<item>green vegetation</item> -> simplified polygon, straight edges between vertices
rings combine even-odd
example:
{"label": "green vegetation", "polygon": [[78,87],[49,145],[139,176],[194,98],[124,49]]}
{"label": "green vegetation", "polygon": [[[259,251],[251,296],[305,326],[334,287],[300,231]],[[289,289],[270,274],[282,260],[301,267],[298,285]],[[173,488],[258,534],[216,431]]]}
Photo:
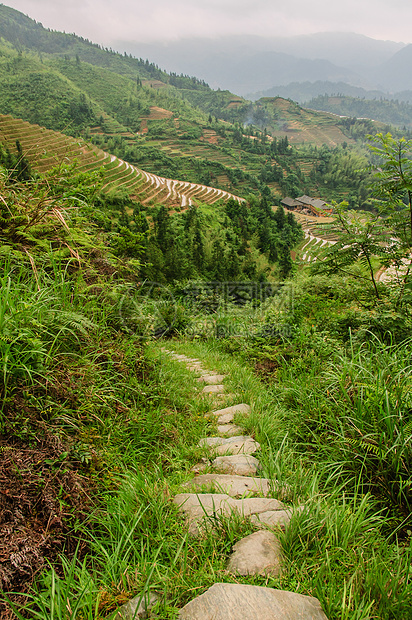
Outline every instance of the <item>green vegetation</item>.
{"label": "green vegetation", "polygon": [[[195,77],[168,75],[151,63],[115,53],[74,36],[51,32],[1,4],[0,110],[44,124],[49,130],[4,116],[0,118],[0,432],[1,528],[9,534],[0,538],[1,613],[40,620],[100,620],[114,618],[119,607],[133,597],[161,593],[152,616],[176,620],[180,607],[218,581],[268,586],[317,596],[329,620],[395,620],[412,617],[411,544],[412,383],[409,358],[411,319],[412,178],[410,141],[381,134],[371,139],[371,154],[361,144],[370,122],[344,118],[338,127],[331,115],[320,115],[279,98],[262,100],[253,106],[226,92],[215,92]],[[271,493],[294,508],[291,524],[279,535],[285,560],[281,577],[230,577],[225,566],[233,545],[256,528],[249,519],[214,519],[215,528],[193,539],[172,500],[204,453],[198,440],[216,430],[194,375],[163,354],[165,346],[201,358],[205,367],[227,374],[228,393],[252,405],[252,415],[234,420],[259,441],[263,475],[283,483]],[[337,243],[319,248],[313,270],[292,258],[292,250],[305,241],[294,216],[273,204],[283,195],[311,194],[339,202],[328,236]],[[242,202],[205,187],[190,187],[184,181],[230,189],[247,199]],[[398,278],[381,281],[376,274],[396,267]],[[185,200],[175,192],[185,185]],[[307,246],[316,253],[317,238]],[[57,127],[71,136],[52,132]]]}
{"label": "green vegetation", "polygon": [[335,206],[336,220],[324,228],[333,235],[337,242],[323,253],[322,260],[315,265],[315,270],[319,273],[345,273],[357,278],[362,277],[356,267],[361,263],[366,268],[376,296],[379,300],[380,295],[375,277],[376,261],[379,260],[379,266],[403,268],[404,273],[397,276],[399,288],[396,308],[401,304],[405,291],[411,288],[410,272],[411,266],[412,228],[412,166],[411,162],[412,142],[405,139],[395,140],[391,134],[378,134],[372,139],[371,149],[382,166],[375,175],[373,190],[375,211],[371,213],[360,212],[356,214],[348,210],[348,202]]}
{"label": "green vegetation", "polygon": [[[26,542],[21,563],[7,563],[0,576],[18,618],[89,620],[114,617],[119,606],[135,595],[162,592],[156,611],[171,620],[185,603],[217,581],[232,581],[224,568],[233,544],[255,529],[249,521],[224,520],[198,540],[189,537],[183,520],[170,500],[202,454],[196,443],[214,425],[205,417],[207,402],[198,400],[196,378],[163,355],[157,339],[172,336],[172,348],[201,357],[205,365],[230,375],[228,390],[254,406],[252,418],[239,420],[260,441],[264,475],[281,480],[287,490],[283,500],[298,508],[281,540],[286,566],[281,578],[241,577],[234,581],[291,590],[318,597],[329,620],[409,617],[412,610],[410,573],[411,555],[411,375],[407,356],[411,324],[408,273],[403,285],[378,283],[379,299],[361,261],[355,265],[355,280],[345,275],[314,276],[304,271],[278,285],[272,278],[290,273],[290,249],[301,237],[292,215],[270,209],[267,196],[213,207],[205,205],[171,215],[162,207],[147,210],[118,189],[102,192],[102,177],[62,166],[31,179],[19,155],[2,150],[0,239],[2,270],[0,314],[1,386],[0,471],[9,491],[1,496],[14,529],[22,526]],[[375,157],[382,159],[373,190],[385,207],[386,225],[405,231],[392,256],[410,249],[410,235],[402,224],[409,213],[410,145],[387,136],[377,136]],[[19,548],[17,538],[2,540],[4,554]],[[42,531],[48,544],[39,547],[37,532]],[[31,585],[27,566],[37,577]]]}
{"label": "green vegetation", "polygon": [[305,109],[290,100],[266,97],[253,104],[226,91],[213,91],[206,83],[191,77],[165,73],[150,62],[113,52],[74,35],[49,31],[20,13],[2,5],[0,11],[2,18],[0,52],[0,112],[75,136],[81,136],[107,151],[154,174],[214,186],[245,197],[269,187],[275,199],[288,195],[314,194],[330,202],[347,200],[352,207],[366,206],[366,182],[359,186],[358,159],[367,156],[355,141],[364,142],[366,134],[385,129],[381,124],[338,118],[332,115]]}
{"label": "green vegetation", "polygon": [[331,112],[341,116],[346,116],[352,119],[374,119],[383,123],[403,128],[404,132],[411,129],[412,123],[412,107],[410,103],[396,100],[382,99],[367,99],[340,95],[334,96],[322,95],[308,101],[305,105],[310,108],[327,112]]}

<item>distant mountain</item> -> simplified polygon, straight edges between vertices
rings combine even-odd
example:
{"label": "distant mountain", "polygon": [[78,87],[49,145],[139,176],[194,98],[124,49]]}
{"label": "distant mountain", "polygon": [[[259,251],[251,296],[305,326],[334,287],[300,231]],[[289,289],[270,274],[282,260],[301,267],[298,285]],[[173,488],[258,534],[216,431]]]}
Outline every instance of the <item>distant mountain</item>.
{"label": "distant mountain", "polygon": [[404,127],[410,130],[412,129],[412,106],[410,103],[380,98],[371,99],[345,96],[344,95],[336,96],[321,95],[307,102],[307,107],[313,109],[321,111],[330,112],[339,116],[362,119],[366,118],[400,127]]}
{"label": "distant mountain", "polygon": [[278,52],[262,52],[240,62],[235,63],[226,67],[226,82],[228,89],[241,93],[245,93],[250,85],[254,90],[266,88],[273,84],[285,85],[291,82],[324,80],[337,81],[346,81],[352,83],[357,83],[362,80],[355,72],[335,65],[327,60],[315,60],[296,58],[290,55]]}
{"label": "distant mountain", "polygon": [[374,73],[374,78],[377,84],[392,91],[412,90],[412,75],[411,71],[412,61],[412,45],[410,44],[396,53],[379,67]]}
{"label": "distant mountain", "polygon": [[352,33],[317,33],[319,34],[290,37],[267,38],[254,36],[236,36],[212,39],[188,39],[161,43],[143,44],[127,41],[116,41],[115,48],[133,53],[137,56],[148,57],[169,71],[193,75],[204,79],[214,88],[227,88],[238,94],[245,95],[254,91],[267,89],[275,85],[285,85],[292,82],[317,81],[343,81],[359,87],[374,88],[375,73],[380,66],[405,47],[404,43],[376,40],[365,36]]}
{"label": "distant mountain", "polygon": [[[278,85],[263,91],[259,91],[247,94],[248,99],[255,101],[263,97],[274,97],[278,96],[290,99],[299,103],[303,104],[316,97],[325,95],[334,96],[345,96],[369,99],[392,98],[390,93],[379,90],[367,90],[361,87],[354,86],[344,82],[321,81],[320,80],[313,82],[308,81],[302,82],[293,82],[286,85]],[[410,92],[404,94],[403,98],[399,92],[396,96],[399,100],[408,101],[411,94]]]}
{"label": "distant mountain", "polygon": [[334,64],[363,73],[363,69],[377,66],[383,63],[404,47],[405,43],[398,43],[391,41],[376,40],[361,34],[340,32],[324,32],[308,35],[304,35],[282,39],[278,42],[282,47],[282,51],[304,58],[313,59],[327,59]]}

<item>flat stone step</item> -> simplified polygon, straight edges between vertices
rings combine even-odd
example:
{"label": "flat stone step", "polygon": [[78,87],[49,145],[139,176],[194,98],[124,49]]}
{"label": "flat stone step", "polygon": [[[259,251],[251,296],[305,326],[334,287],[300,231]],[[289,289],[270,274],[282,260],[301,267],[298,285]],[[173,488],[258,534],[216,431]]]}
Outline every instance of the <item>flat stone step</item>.
{"label": "flat stone step", "polygon": [[205,487],[210,491],[215,491],[226,494],[232,497],[244,496],[247,493],[254,493],[266,496],[270,493],[270,480],[262,478],[256,478],[245,476],[222,474],[211,474],[200,475],[182,485],[185,488],[198,490]]}
{"label": "flat stone step", "polygon": [[217,429],[220,435],[225,436],[239,436],[240,433],[244,430],[240,427],[236,425],[232,424],[220,424],[222,425],[218,425]]}
{"label": "flat stone step", "polygon": [[237,454],[252,454],[260,448],[260,444],[251,437],[249,436],[235,436],[227,438],[215,437],[204,438],[200,440],[199,445],[201,447],[210,447],[214,454],[222,456],[224,455]]}
{"label": "flat stone step", "polygon": [[148,595],[141,595],[135,597],[119,608],[115,617],[114,620],[132,620],[136,619],[147,618],[147,613],[155,604],[160,599],[160,595],[155,593],[151,593]]}
{"label": "flat stone step", "polygon": [[225,583],[216,583],[203,594],[192,600],[179,611],[179,620],[327,620],[318,599],[296,593],[257,586]]}
{"label": "flat stone step", "polygon": [[234,414],[232,414],[228,413],[230,414],[225,414],[221,416],[219,416],[217,420],[218,424],[225,425],[230,423],[233,422],[234,416]]}
{"label": "flat stone step", "polygon": [[225,388],[223,384],[216,384],[212,385],[207,385],[203,388],[202,392],[204,393],[213,394],[224,394],[225,390]]}
{"label": "flat stone step", "polygon": [[250,436],[239,435],[229,438],[224,438],[219,436],[215,437],[205,437],[200,440],[198,445],[201,447],[206,447],[204,446],[212,447],[229,444],[230,443],[252,439]]}
{"label": "flat stone step", "polygon": [[219,471],[224,473],[242,476],[252,476],[257,474],[261,466],[258,460],[254,457],[250,455],[240,454],[235,455],[219,456],[212,461],[211,467]]}
{"label": "flat stone step", "polygon": [[225,415],[240,413],[249,414],[251,410],[250,406],[244,403],[239,403],[241,404],[238,404],[221,409],[213,411],[212,414],[218,417]]}
{"label": "flat stone step", "polygon": [[[291,511],[287,509],[283,503],[275,499],[263,498],[248,498],[236,500],[226,494],[220,493],[208,493],[204,494],[194,493],[182,493],[175,496],[174,503],[178,506],[180,511],[186,515],[189,528],[189,533],[194,536],[197,536],[203,526],[213,525],[213,519],[220,516],[229,516],[234,513],[244,517],[256,516],[262,513],[274,512],[278,511],[282,513],[283,519],[279,518],[279,525],[284,527],[290,519]],[[263,522],[259,527],[264,526]]]}
{"label": "flat stone step", "polygon": [[[223,456],[225,455],[248,454],[253,454],[260,449],[260,444],[250,437],[249,439],[245,440],[240,440],[225,444],[218,445],[213,448],[213,454]],[[236,439],[234,437],[230,439]]]}
{"label": "flat stone step", "polygon": [[215,374],[205,374],[203,375],[197,379],[200,382],[204,382],[208,384],[208,385],[212,385],[221,384],[224,379],[227,375]]}
{"label": "flat stone step", "polygon": [[279,576],[282,571],[282,564],[283,560],[281,546],[278,539],[273,533],[266,530],[260,530],[244,538],[234,545],[232,555],[230,556],[227,569],[231,574],[244,576],[251,575],[256,575]]}
{"label": "flat stone step", "polygon": [[261,468],[259,461],[251,455],[239,454],[238,455],[218,456],[211,462],[204,457],[201,462],[191,468],[192,473],[199,474],[210,467],[221,473],[244,476],[255,476]]}
{"label": "flat stone step", "polygon": [[251,520],[253,524],[260,528],[265,527],[273,528],[278,527],[284,528],[289,523],[291,516],[291,511],[289,510],[282,511],[280,510],[272,511],[274,510],[268,510],[251,516]]}

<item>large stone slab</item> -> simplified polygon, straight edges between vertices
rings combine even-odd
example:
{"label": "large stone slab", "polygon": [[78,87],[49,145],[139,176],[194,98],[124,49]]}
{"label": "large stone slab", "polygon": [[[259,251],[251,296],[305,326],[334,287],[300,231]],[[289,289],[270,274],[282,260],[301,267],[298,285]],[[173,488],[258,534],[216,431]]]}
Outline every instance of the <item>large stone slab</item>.
{"label": "large stone slab", "polygon": [[198,378],[198,381],[207,383],[209,385],[221,384],[224,379],[226,375],[216,374],[203,374],[202,376]]}
{"label": "large stone slab", "polygon": [[221,474],[216,474],[213,473],[200,475],[185,483],[183,488],[200,490],[201,489],[215,490],[224,493],[233,497],[237,497],[242,496],[248,493],[253,493],[267,496],[270,490],[270,480],[262,478],[254,478],[245,476]]}
{"label": "large stone slab", "polygon": [[218,436],[216,437],[205,437],[200,440],[198,445],[201,447],[214,447],[222,445],[226,445],[231,443],[235,443],[241,441],[246,441],[253,438],[249,437],[251,436],[238,435],[237,436],[226,438]]}
{"label": "large stone slab", "polygon": [[218,583],[209,588],[205,593],[191,601],[179,612],[179,619],[184,620],[327,620],[318,599],[291,592],[256,586],[235,584],[224,584]]}
{"label": "large stone slab", "polygon": [[238,436],[242,433],[243,429],[240,427],[236,425],[232,424],[219,424],[217,428],[218,431],[220,435],[228,437],[237,436]]}
{"label": "large stone slab", "polygon": [[251,455],[239,454],[238,455],[218,456],[211,462],[204,457],[201,462],[192,467],[191,471],[197,474],[205,471],[209,467],[211,467],[218,472],[223,473],[244,476],[255,476],[261,467],[259,461]]}
{"label": "large stone slab", "polygon": [[231,443],[219,445],[214,448],[213,449],[214,454],[219,455],[247,454],[252,454],[260,449],[260,444],[251,438],[244,441],[231,442]]}
{"label": "large stone slab", "polygon": [[273,533],[265,530],[261,530],[246,537],[234,545],[232,554],[229,559],[228,566],[228,571],[233,574],[238,574],[243,576],[252,575],[257,575],[280,576],[282,568],[282,554],[280,542]]}
{"label": "large stone slab", "polygon": [[147,613],[155,604],[160,598],[159,594],[153,593],[143,596],[137,596],[118,609],[117,614],[113,620],[135,620],[147,618]]}
{"label": "large stone slab", "polygon": [[210,447],[214,455],[252,454],[260,448],[260,444],[251,437],[249,436],[235,436],[227,438],[217,437],[205,438],[199,441],[199,447]]}
{"label": "large stone slab", "polygon": [[214,416],[220,417],[224,415],[231,414],[241,413],[245,414],[249,414],[251,410],[250,406],[244,403],[240,403],[232,406],[227,407],[222,409],[216,410],[212,412]]}
{"label": "large stone slab", "polygon": [[286,512],[284,504],[277,500],[265,498],[248,498],[237,500],[226,494],[220,493],[182,493],[175,496],[173,501],[186,516],[189,527],[189,533],[194,536],[198,535],[202,526],[213,525],[213,519],[222,516],[229,516],[235,513],[243,517],[249,517],[260,513],[276,511]]}
{"label": "large stone slab", "polygon": [[218,424],[223,425],[225,425],[233,422],[234,416],[234,414],[228,413],[230,414],[225,414],[221,416],[220,415],[217,419]]}
{"label": "large stone slab", "polygon": [[251,520],[256,526],[261,527],[267,527],[272,528],[279,527],[284,530],[290,521],[292,514],[292,510],[268,510],[251,516]]}
{"label": "large stone slab", "polygon": [[216,384],[212,385],[207,385],[203,388],[202,392],[204,393],[211,394],[222,394],[225,392],[225,388],[223,384]]}
{"label": "large stone slab", "polygon": [[219,456],[215,458],[211,464],[212,467],[218,471],[224,473],[242,476],[249,476],[256,475],[258,471],[261,467],[259,461],[254,457],[250,455],[238,454],[237,455]]}

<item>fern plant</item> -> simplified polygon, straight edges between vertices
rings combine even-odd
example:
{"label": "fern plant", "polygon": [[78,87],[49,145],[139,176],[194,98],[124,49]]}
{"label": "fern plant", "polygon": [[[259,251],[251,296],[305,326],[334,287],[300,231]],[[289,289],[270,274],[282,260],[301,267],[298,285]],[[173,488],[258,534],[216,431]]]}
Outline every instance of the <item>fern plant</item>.
{"label": "fern plant", "polygon": [[328,372],[330,397],[341,404],[337,420],[329,420],[339,448],[342,466],[357,472],[363,484],[372,488],[398,510],[400,514],[409,519],[412,507],[412,401],[411,397],[412,377],[412,367],[409,359],[408,344],[386,346],[376,339],[350,355],[339,355],[340,360],[332,366]]}
{"label": "fern plant", "polygon": [[64,289],[45,275],[40,278],[28,280],[24,268],[17,273],[9,266],[0,281],[0,393],[3,404],[18,381],[23,380],[32,382],[41,375],[56,350],[72,348],[76,340],[94,328],[92,321],[67,303]]}

